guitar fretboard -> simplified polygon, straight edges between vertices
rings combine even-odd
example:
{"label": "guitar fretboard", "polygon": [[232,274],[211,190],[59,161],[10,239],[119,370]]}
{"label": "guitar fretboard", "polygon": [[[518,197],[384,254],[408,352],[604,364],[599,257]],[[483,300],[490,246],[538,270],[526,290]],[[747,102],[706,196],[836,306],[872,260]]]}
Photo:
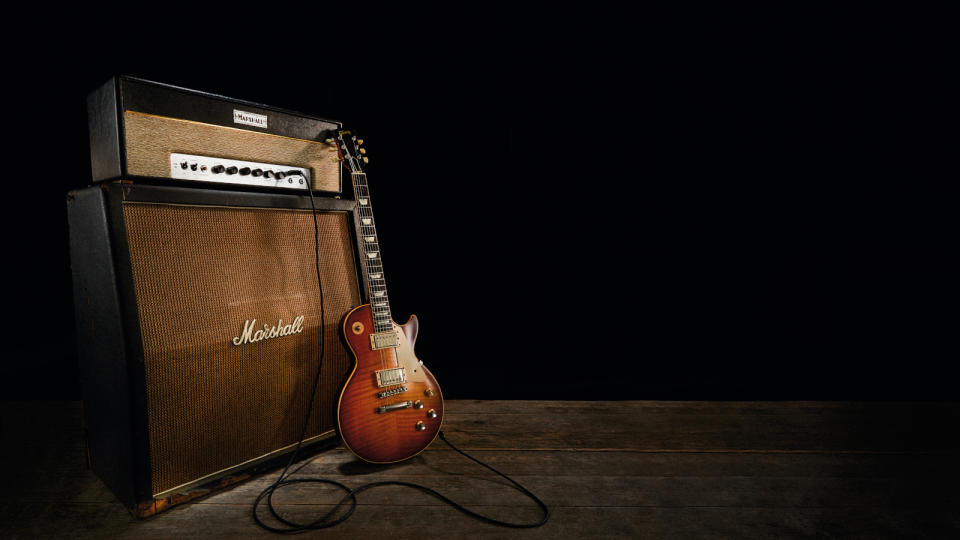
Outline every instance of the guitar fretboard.
{"label": "guitar fretboard", "polygon": [[378,240],[367,181],[365,173],[351,173],[353,182],[358,215],[360,222],[360,242],[362,249],[362,257],[364,270],[367,280],[368,294],[376,332],[389,331],[393,329],[391,313]]}

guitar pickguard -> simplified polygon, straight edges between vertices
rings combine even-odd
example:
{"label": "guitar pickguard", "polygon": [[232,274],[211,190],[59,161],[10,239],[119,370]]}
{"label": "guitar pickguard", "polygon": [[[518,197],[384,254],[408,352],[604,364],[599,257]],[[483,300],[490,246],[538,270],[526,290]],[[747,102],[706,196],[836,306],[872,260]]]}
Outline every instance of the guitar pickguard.
{"label": "guitar pickguard", "polygon": [[415,356],[413,349],[405,333],[401,327],[393,322],[394,330],[398,337],[398,345],[393,349],[396,355],[396,367],[403,370],[405,382],[425,382],[426,380],[420,361]]}

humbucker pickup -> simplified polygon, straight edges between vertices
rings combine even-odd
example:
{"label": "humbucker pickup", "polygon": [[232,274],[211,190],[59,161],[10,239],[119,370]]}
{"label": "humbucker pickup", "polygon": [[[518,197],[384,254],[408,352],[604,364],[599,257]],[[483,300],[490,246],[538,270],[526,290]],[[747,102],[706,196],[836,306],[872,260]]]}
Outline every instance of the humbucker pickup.
{"label": "humbucker pickup", "polygon": [[386,332],[374,333],[370,335],[371,346],[372,350],[377,350],[387,348],[393,348],[399,346],[400,342],[399,334],[395,331],[388,331]]}
{"label": "humbucker pickup", "polygon": [[401,367],[397,368],[393,368],[375,371],[378,387],[383,387],[396,385],[406,383],[406,378],[404,368]]}

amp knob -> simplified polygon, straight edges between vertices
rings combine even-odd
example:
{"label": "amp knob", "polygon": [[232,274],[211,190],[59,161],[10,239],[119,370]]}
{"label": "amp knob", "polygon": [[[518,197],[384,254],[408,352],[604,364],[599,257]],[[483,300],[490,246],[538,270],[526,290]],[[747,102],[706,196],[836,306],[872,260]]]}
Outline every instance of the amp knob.
{"label": "amp knob", "polygon": [[229,167],[225,170],[226,174],[231,175],[235,174],[238,172],[238,168],[236,166],[232,166],[230,167]]}

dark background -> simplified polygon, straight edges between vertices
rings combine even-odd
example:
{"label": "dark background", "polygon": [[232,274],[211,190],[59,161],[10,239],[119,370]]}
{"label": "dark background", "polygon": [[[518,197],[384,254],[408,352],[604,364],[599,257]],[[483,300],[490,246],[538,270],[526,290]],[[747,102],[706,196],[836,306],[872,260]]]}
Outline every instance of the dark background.
{"label": "dark background", "polygon": [[334,13],[321,6],[304,13],[179,12],[161,7],[144,12],[14,9],[4,33],[4,117],[7,128],[4,222],[8,302],[4,314],[3,398],[78,399],[64,193],[90,182],[85,95],[112,75],[121,73],[341,120],[367,140],[372,191],[395,318],[421,317],[418,351],[451,398],[578,399],[940,399],[957,397],[947,374],[955,361],[955,200],[944,188],[958,177],[957,24],[937,14],[851,12],[805,13],[712,12],[618,13],[592,6],[525,15],[491,6],[471,12]]}

